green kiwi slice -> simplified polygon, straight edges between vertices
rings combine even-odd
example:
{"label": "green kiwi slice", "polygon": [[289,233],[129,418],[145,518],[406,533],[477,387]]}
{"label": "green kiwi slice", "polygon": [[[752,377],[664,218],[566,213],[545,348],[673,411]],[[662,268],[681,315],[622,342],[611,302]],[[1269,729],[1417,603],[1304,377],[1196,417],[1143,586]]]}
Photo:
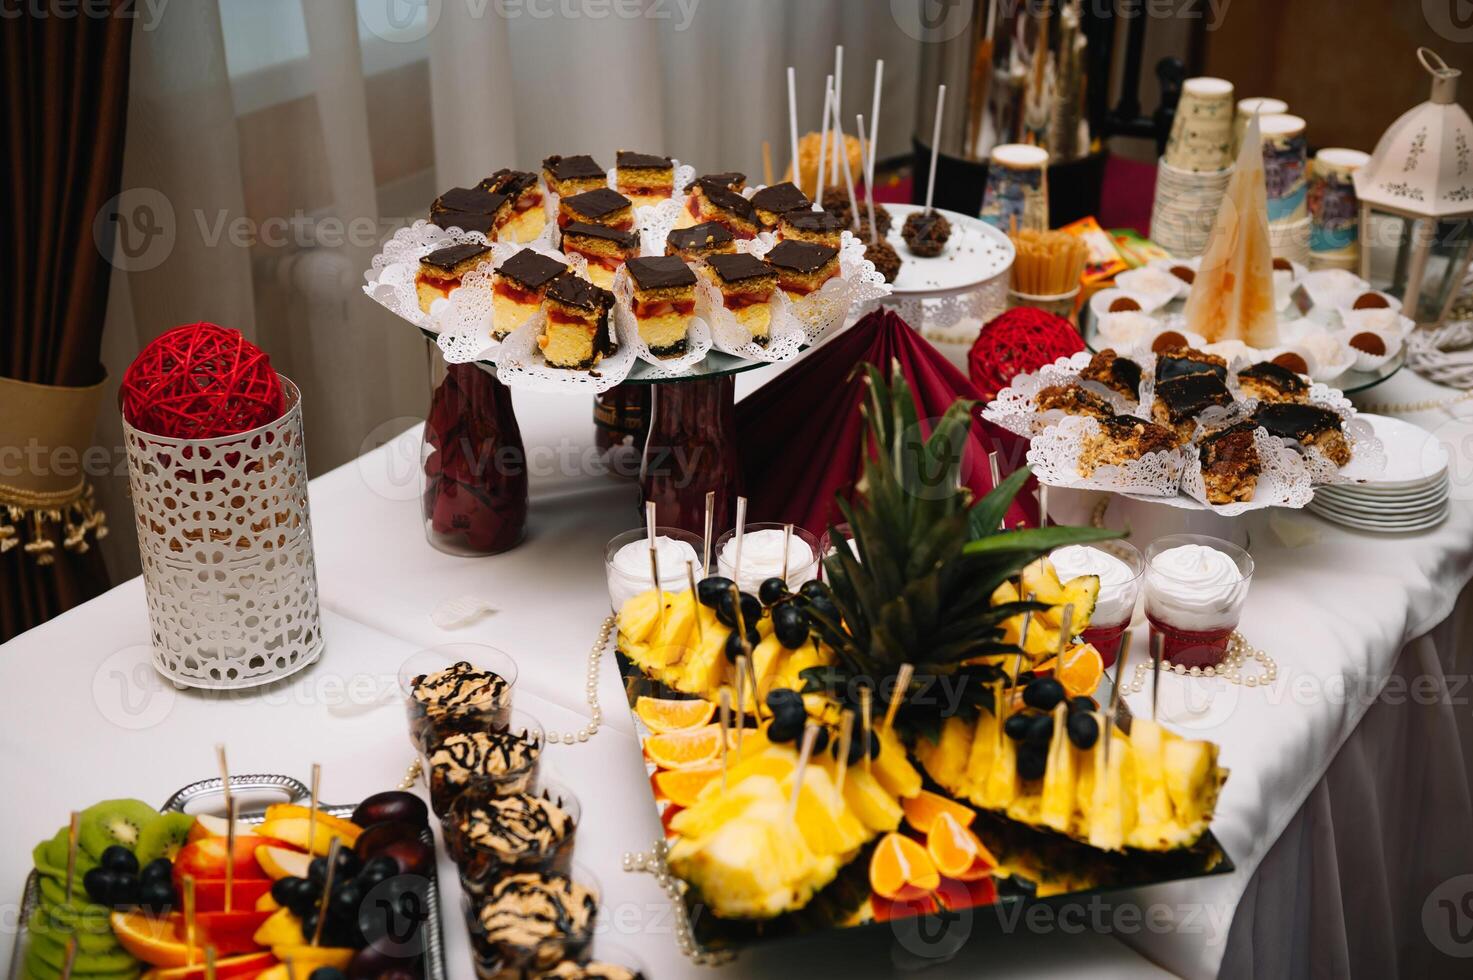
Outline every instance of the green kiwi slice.
{"label": "green kiwi slice", "polygon": [[187,837],[195,822],[194,816],[178,812],[170,812],[156,815],[154,820],[142,829],[134,852],[142,868],[161,856],[173,860],[186,842]]}
{"label": "green kiwi slice", "polygon": [[[121,973],[137,968],[138,961],[120,947],[104,952],[85,952],[79,946],[73,961],[73,975],[84,975],[105,973],[112,974]],[[33,933],[30,937],[30,952],[43,963],[60,970],[65,961],[65,943],[47,935]]]}
{"label": "green kiwi slice", "polygon": [[91,919],[100,918],[105,922],[111,911],[103,906],[90,903],[85,890],[80,879],[74,882],[73,896],[71,902],[67,902],[64,882],[42,875],[38,880],[42,901],[52,908],[54,914],[63,915],[77,915]]}
{"label": "green kiwi slice", "polygon": [[44,937],[64,946],[69,938],[75,937],[79,952],[94,953],[107,953],[122,949],[111,929],[104,931],[95,931],[88,929],[74,932],[61,926],[43,907],[35,909],[27,923],[27,927],[33,936]]}
{"label": "green kiwi slice", "polygon": [[[32,942],[24,960],[24,970],[21,980],[60,980],[61,970],[41,958],[37,953],[34,942]],[[84,972],[79,970],[75,961],[72,975],[75,980],[135,980],[140,976],[141,966],[135,961],[131,968],[121,970],[101,972]]]}
{"label": "green kiwi slice", "polygon": [[[69,827],[63,827],[51,838],[38,844],[33,851],[33,861],[38,872],[42,875],[52,877],[64,882],[66,871]],[[98,866],[98,862],[79,845],[77,852],[74,873],[78,881],[89,870]]]}
{"label": "green kiwi slice", "polygon": [[159,818],[158,812],[146,803],[133,799],[101,801],[82,811],[80,819],[79,838],[81,846],[95,859],[99,860],[108,846],[120,844],[132,850],[136,849],[141,831]]}

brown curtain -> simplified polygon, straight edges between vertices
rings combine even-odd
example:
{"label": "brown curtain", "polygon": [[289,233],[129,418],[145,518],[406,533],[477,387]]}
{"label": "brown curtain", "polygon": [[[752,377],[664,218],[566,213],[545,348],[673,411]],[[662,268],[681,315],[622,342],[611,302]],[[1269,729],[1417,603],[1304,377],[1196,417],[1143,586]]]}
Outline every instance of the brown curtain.
{"label": "brown curtain", "polygon": [[[113,0],[109,16],[97,16],[95,3],[60,17],[52,6],[23,5],[0,25],[0,71],[3,75],[4,159],[8,173],[6,220],[0,222],[0,276],[5,284],[0,339],[0,376],[41,384],[84,387],[101,380],[100,348],[111,266],[94,239],[94,220],[118,193],[123,150],[134,4]],[[0,640],[7,639],[99,593],[109,585],[99,549],[79,553],[57,546],[52,564],[40,564],[20,546],[0,555]],[[45,533],[60,535],[55,525]]]}

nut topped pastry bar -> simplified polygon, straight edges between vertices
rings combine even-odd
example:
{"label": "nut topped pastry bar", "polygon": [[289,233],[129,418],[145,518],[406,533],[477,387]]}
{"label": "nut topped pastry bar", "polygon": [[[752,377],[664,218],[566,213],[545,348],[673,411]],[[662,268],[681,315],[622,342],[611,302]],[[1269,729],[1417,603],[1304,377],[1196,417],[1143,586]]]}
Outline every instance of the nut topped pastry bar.
{"label": "nut topped pastry bar", "polygon": [[1251,422],[1241,422],[1208,434],[1200,442],[1198,452],[1208,503],[1223,504],[1252,500],[1263,467],[1254,437],[1257,426]]}
{"label": "nut topped pastry bar", "polygon": [[1096,353],[1079,375],[1080,379],[1097,383],[1133,402],[1139,401],[1139,389],[1142,376],[1142,367],[1133,360],[1119,356],[1113,349],[1106,348]]}
{"label": "nut topped pastry bar", "polygon": [[670,197],[674,189],[674,170],[673,161],[667,157],[619,149],[616,155],[616,189],[631,199],[637,205],[655,204]]}
{"label": "nut topped pastry bar", "polygon": [[581,194],[559,198],[558,224],[563,227],[573,223],[601,224],[624,231],[632,229],[634,223],[633,204],[629,198],[604,186]]}
{"label": "nut topped pastry bar", "polygon": [[1174,377],[1158,382],[1155,389],[1155,401],[1152,407],[1152,416],[1157,423],[1171,428],[1182,442],[1190,441],[1196,431],[1199,415],[1210,408],[1233,405],[1233,398],[1222,379],[1211,373],[1200,373]]}
{"label": "nut topped pastry bar", "polygon": [[780,242],[767,253],[765,258],[777,271],[780,287],[793,298],[800,298],[821,288],[826,282],[839,274],[838,249],[830,246],[809,242],[786,239]]}
{"label": "nut topped pastry bar", "polygon": [[504,337],[538,312],[544,297],[553,280],[567,271],[568,267],[555,259],[529,248],[525,248],[506,260],[496,269],[493,279],[493,336],[499,339]]}
{"label": "nut topped pastry bar", "polygon": [[707,261],[706,268],[709,277],[721,292],[723,304],[743,326],[749,330],[755,342],[764,346],[769,338],[771,319],[771,300],[778,283],[777,272],[765,262],[745,253],[711,255]]}
{"label": "nut topped pastry bar", "polygon": [[794,183],[786,181],[765,187],[755,193],[751,199],[763,228],[769,230],[777,228],[781,215],[791,210],[811,208],[812,203]]}
{"label": "nut topped pastry bar", "polygon": [[451,292],[460,286],[463,277],[489,259],[491,246],[472,242],[467,242],[444,247],[431,252],[421,258],[415,281],[418,301],[422,311],[428,313],[435,299],[448,298]]}
{"label": "nut topped pastry bar", "polygon": [[1330,409],[1315,405],[1290,403],[1263,404],[1255,413],[1252,422],[1263,427],[1272,435],[1299,442],[1302,446],[1315,448],[1337,466],[1344,466],[1350,462],[1351,450],[1343,428],[1343,421],[1340,415]]}
{"label": "nut topped pastry bar", "polygon": [[1076,383],[1046,386],[1036,393],[1034,400],[1039,411],[1059,410],[1066,414],[1092,417],[1102,420],[1112,417],[1115,413],[1113,408],[1104,397]]}
{"label": "nut topped pastry bar", "polygon": [[640,240],[638,234],[603,225],[580,222],[573,222],[563,227],[561,249],[565,254],[578,253],[587,260],[590,281],[605,289],[611,288],[614,274],[628,259],[637,255],[640,249]]}
{"label": "nut topped pastry bar", "polygon": [[1155,373],[1155,377],[1157,382],[1193,374],[1212,374],[1225,382],[1227,377],[1227,361],[1222,357],[1189,347],[1174,347],[1158,351]]}
{"label": "nut topped pastry bar", "polygon": [[696,277],[686,263],[676,256],[633,257],[625,265],[634,287],[632,308],[640,336],[656,357],[677,357],[687,350],[687,337],[694,309]]}
{"label": "nut topped pastry bar", "polygon": [[666,254],[679,256],[688,261],[706,258],[714,254],[728,254],[736,251],[734,234],[726,226],[715,222],[707,222],[686,228],[672,230],[666,238]]}
{"label": "nut topped pastry bar", "polygon": [[615,302],[613,293],[567,271],[556,278],[548,289],[545,297],[546,321],[538,344],[548,364],[556,367],[587,370],[617,348],[609,323],[609,314]]}
{"label": "nut topped pastry bar", "polygon": [[561,197],[570,196],[607,186],[607,175],[604,169],[591,155],[581,154],[569,156],[553,155],[544,159],[542,166],[542,176],[549,190]]}
{"label": "nut topped pastry bar", "polygon": [[1099,429],[1084,438],[1077,466],[1081,475],[1088,477],[1100,466],[1119,465],[1139,459],[1153,452],[1168,451],[1178,447],[1179,442],[1172,430],[1134,416],[1113,416],[1099,420]]}
{"label": "nut topped pastry bar", "polygon": [[1283,402],[1307,402],[1311,384],[1302,376],[1283,366],[1270,361],[1263,361],[1243,369],[1238,375],[1238,385],[1244,396],[1255,398],[1264,403]]}

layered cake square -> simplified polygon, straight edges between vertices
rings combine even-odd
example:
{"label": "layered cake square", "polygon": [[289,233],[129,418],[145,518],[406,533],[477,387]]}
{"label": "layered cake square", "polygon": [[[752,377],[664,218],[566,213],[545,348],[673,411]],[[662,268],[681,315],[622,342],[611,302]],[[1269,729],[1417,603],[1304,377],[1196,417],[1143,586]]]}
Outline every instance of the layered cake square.
{"label": "layered cake square", "polygon": [[614,274],[629,258],[639,255],[640,239],[636,233],[602,225],[583,222],[573,222],[563,227],[561,250],[566,254],[576,253],[584,256],[588,263],[589,278],[597,285],[606,289],[611,288]]}
{"label": "layered cake square", "polygon": [[625,264],[634,286],[633,311],[641,338],[657,357],[674,357],[683,354],[687,347],[687,336],[694,308],[695,273],[679,258],[674,256],[634,257]]}
{"label": "layered cake square", "polygon": [[840,244],[841,235],[847,224],[841,217],[830,212],[821,210],[795,209],[780,215],[778,231],[781,238],[812,242],[837,248]]}
{"label": "layered cake square", "polygon": [[599,224],[625,231],[630,230],[634,225],[633,205],[630,199],[623,194],[605,187],[566,197],[560,198],[558,220],[559,225],[564,227],[573,223]]}
{"label": "layered cake square", "polygon": [[1232,395],[1221,378],[1211,372],[1172,377],[1158,382],[1155,389],[1155,401],[1152,407],[1153,420],[1173,430],[1182,442],[1190,441],[1195,433],[1200,415],[1210,408],[1230,406],[1233,402]]}
{"label": "layered cake square", "polygon": [[465,231],[475,231],[494,239],[494,231],[496,216],[508,198],[504,194],[485,190],[481,188],[465,188],[455,187],[441,194],[430,207],[429,221],[444,229],[459,228]]}
{"label": "layered cake square", "polygon": [[1227,361],[1222,357],[1189,347],[1173,347],[1158,352],[1155,373],[1156,382],[1197,374],[1211,374],[1224,381],[1227,377]]}
{"label": "layered cake square", "polygon": [[752,238],[760,230],[755,210],[749,200],[727,185],[712,179],[707,178],[694,184],[687,207],[688,212],[697,223],[714,222],[727,226],[737,237]]}
{"label": "layered cake square", "polygon": [[687,228],[672,230],[666,238],[666,254],[679,256],[688,261],[704,259],[714,254],[727,254],[736,252],[735,237],[729,228],[719,223],[707,222]]}
{"label": "layered cake square", "polygon": [[488,245],[471,242],[453,245],[438,249],[422,257],[416,277],[416,289],[419,305],[422,311],[428,313],[433,302],[438,299],[447,298],[453,290],[459,287],[464,276],[489,260],[491,249]]}
{"label": "layered cake square", "polygon": [[821,288],[826,282],[839,274],[838,249],[831,246],[785,238],[767,253],[765,258],[777,271],[781,288],[792,297],[800,298]]}
{"label": "layered cake square", "polygon": [[721,292],[723,305],[752,335],[754,341],[764,346],[768,341],[771,323],[771,300],[778,283],[777,272],[765,262],[745,253],[711,255],[706,262],[709,277]]}
{"label": "layered cake square", "polygon": [[1096,353],[1079,375],[1081,380],[1095,382],[1133,402],[1139,401],[1139,389],[1142,376],[1142,368],[1138,363],[1128,358],[1121,357],[1112,349],[1107,348]]}
{"label": "layered cake square", "polygon": [[1256,492],[1257,480],[1263,469],[1254,436],[1257,426],[1251,422],[1241,422],[1204,436],[1199,445],[1198,452],[1208,501],[1213,504],[1224,504],[1251,500]]}
{"label": "layered cake square", "polygon": [[777,228],[781,216],[788,211],[811,208],[812,203],[798,187],[791,182],[783,182],[759,189],[750,200],[753,205],[763,228],[769,230]]}
{"label": "layered cake square", "polygon": [[493,280],[493,336],[501,339],[538,312],[548,288],[557,277],[567,271],[567,266],[548,256],[530,249],[523,249],[497,267]]}
{"label": "layered cake square", "polygon": [[1033,397],[1039,411],[1059,410],[1066,414],[1096,418],[1102,420],[1110,418],[1115,414],[1112,406],[1104,397],[1076,383],[1046,386]]}
{"label": "layered cake square", "polygon": [[674,170],[673,161],[667,157],[619,149],[616,156],[616,189],[639,205],[654,204],[669,198],[674,190]]}
{"label": "layered cake square", "polygon": [[545,227],[546,218],[542,203],[543,199],[542,190],[536,174],[502,168],[483,180],[478,186],[487,192],[505,195],[506,199],[496,211],[494,233],[497,240],[522,243],[535,239]]}
{"label": "layered cake square", "polygon": [[1238,384],[1243,395],[1266,403],[1289,402],[1301,403],[1308,401],[1311,385],[1304,377],[1283,366],[1270,361],[1263,361],[1242,369],[1238,375]]}
{"label": "layered cake square", "polygon": [[1100,466],[1119,465],[1139,459],[1152,452],[1168,451],[1177,448],[1178,440],[1170,429],[1133,416],[1112,416],[1099,420],[1099,430],[1086,436],[1083,442],[1077,467],[1081,475],[1088,477]]}
{"label": "layered cake square", "polygon": [[561,197],[571,196],[607,186],[606,170],[589,155],[581,154],[569,156],[553,155],[544,159],[542,173],[543,179],[549,190]]}
{"label": "layered cake square", "polygon": [[1288,403],[1262,405],[1254,415],[1252,421],[1277,437],[1296,441],[1303,446],[1315,448],[1337,466],[1344,466],[1351,461],[1351,449],[1343,429],[1343,419],[1334,411],[1317,405]]}
{"label": "layered cake square", "polygon": [[568,272],[556,277],[545,295],[546,322],[538,343],[548,364],[557,367],[575,369],[590,369],[604,356],[614,351],[615,343],[609,326],[609,314],[615,300],[614,294]]}

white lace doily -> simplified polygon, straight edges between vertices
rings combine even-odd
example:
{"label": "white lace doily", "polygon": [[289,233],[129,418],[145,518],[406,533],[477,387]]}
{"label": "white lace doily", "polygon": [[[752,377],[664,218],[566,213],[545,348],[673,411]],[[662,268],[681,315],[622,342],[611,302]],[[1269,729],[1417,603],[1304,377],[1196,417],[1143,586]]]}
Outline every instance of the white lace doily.
{"label": "white lace doily", "polygon": [[[435,316],[438,333],[436,341],[448,363],[463,363],[492,359],[500,342],[494,336],[494,304],[493,300],[494,270],[526,247],[568,266],[575,275],[587,278],[587,263],[583,256],[576,254],[569,256],[539,241],[533,244],[493,243],[491,269],[481,268],[468,273],[443,306],[437,306]],[[513,332],[522,324],[511,324],[509,332]]]}
{"label": "white lace doily", "polygon": [[1357,418],[1351,418],[1344,422],[1345,437],[1350,449],[1351,459],[1344,467],[1338,467],[1315,448],[1299,446],[1298,442],[1285,440],[1288,444],[1301,450],[1312,481],[1315,485],[1355,483],[1372,479],[1384,472],[1386,465],[1385,449],[1370,423]]}
{"label": "white lace doily", "polygon": [[1059,359],[1033,373],[1019,375],[984,408],[983,417],[1018,435],[1030,437],[1070,416],[1060,410],[1039,411],[1035,398],[1042,388],[1078,382],[1091,391],[1105,398],[1117,414],[1148,418],[1151,393],[1151,372],[1146,362],[1139,358],[1132,358],[1142,365],[1142,378],[1139,401],[1132,401],[1096,382],[1079,382],[1080,373],[1095,355],[1086,350]]}
{"label": "white lace doily", "polygon": [[614,318],[610,318],[609,328],[619,346],[612,354],[605,357],[591,370],[558,368],[548,365],[537,342],[545,323],[545,313],[539,312],[503,340],[497,353],[497,378],[508,387],[559,391],[582,390],[592,394],[604,392],[622,382],[632,368],[636,354],[633,344],[626,342],[625,335],[617,326]]}
{"label": "white lace doily", "polygon": [[1181,491],[1200,507],[1223,516],[1235,516],[1248,511],[1273,507],[1302,508],[1313,498],[1313,488],[1308,469],[1300,455],[1260,427],[1253,434],[1261,465],[1261,470],[1252,500],[1225,504],[1208,503],[1199,454],[1193,451],[1187,460],[1181,483]]}
{"label": "white lace doily", "polygon": [[1088,477],[1080,473],[1079,460],[1085,441],[1100,432],[1100,422],[1090,417],[1068,416],[1032,439],[1027,456],[1035,477],[1043,484],[1074,489],[1091,489],[1165,497],[1177,495],[1185,463],[1184,454],[1179,450],[1154,452],[1119,466],[1112,465],[1098,467]]}
{"label": "white lace doily", "polygon": [[364,274],[364,292],[376,302],[416,327],[437,331],[435,319],[420,309],[415,282],[421,257],[438,249],[461,243],[491,244],[484,234],[473,231],[467,232],[458,228],[444,229],[422,218],[409,226],[398,230],[385,242],[382,251],[372,259],[370,267]]}
{"label": "white lace doily", "polygon": [[[842,324],[851,309],[876,299],[890,295],[890,288],[872,262],[864,256],[864,243],[846,230],[841,233],[839,252],[839,274],[825,283],[821,288],[791,302],[792,314],[802,326],[807,344],[816,344],[826,333]],[[777,244],[776,236],[764,231],[754,239],[737,241],[737,249],[761,258]]]}
{"label": "white lace doily", "polygon": [[790,360],[801,351],[805,338],[802,326],[792,315],[789,301],[781,289],[775,289],[770,303],[771,315],[768,340],[765,345],[755,343],[751,334],[724,305],[720,289],[704,275],[698,275],[695,313],[710,326],[713,345],[723,352],[752,360],[771,362]]}
{"label": "white lace doily", "polygon": [[653,353],[640,335],[632,307],[633,297],[633,281],[622,267],[614,278],[613,289],[616,298],[615,317],[619,337],[626,338],[638,358],[656,369],[645,372],[643,376],[658,379],[679,377],[689,374],[692,368],[704,360],[712,345],[710,327],[700,316],[692,316],[686,339],[687,349],[680,357],[660,358]]}

